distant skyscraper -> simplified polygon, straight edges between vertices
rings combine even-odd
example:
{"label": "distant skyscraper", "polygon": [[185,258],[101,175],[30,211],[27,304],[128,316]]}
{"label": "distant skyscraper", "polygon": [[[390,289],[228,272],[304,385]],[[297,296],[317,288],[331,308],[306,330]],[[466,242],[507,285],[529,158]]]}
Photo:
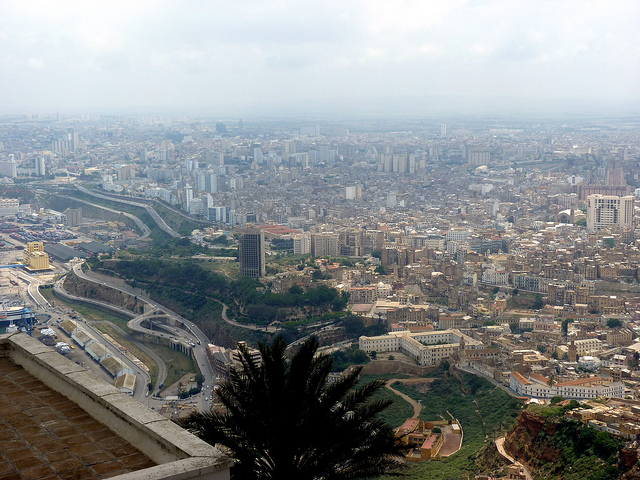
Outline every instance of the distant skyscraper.
{"label": "distant skyscraper", "polygon": [[193,187],[190,185],[186,185],[184,189],[184,209],[189,212],[191,202],[193,199]]}
{"label": "distant skyscraper", "polygon": [[607,185],[616,186],[626,186],[627,184],[625,179],[624,172],[622,168],[618,168],[612,167],[607,172]]}
{"label": "distant skyscraper", "polygon": [[44,176],[46,175],[45,168],[45,161],[44,157],[37,157],[35,160],[35,172],[36,176]]}
{"label": "distant skyscraper", "polygon": [[362,197],[362,188],[359,184],[355,186],[349,186],[345,188],[345,195],[347,200],[353,200],[358,199]]}
{"label": "distant skyscraper", "polygon": [[474,147],[469,149],[468,154],[468,160],[470,164],[474,166],[489,165],[491,162],[491,156],[490,149],[485,147]]}
{"label": "distant skyscraper", "polygon": [[17,164],[14,155],[10,154],[8,160],[4,161],[0,161],[0,175],[12,178],[17,178]]}
{"label": "distant skyscraper", "polygon": [[254,159],[259,164],[264,162],[264,155],[260,146],[255,146],[254,149],[253,153]]}
{"label": "distant skyscraper", "polygon": [[79,147],[79,133],[75,130],[71,135],[71,147],[72,151],[77,151]]}
{"label": "distant skyscraper", "polygon": [[244,276],[255,278],[263,277],[265,274],[265,265],[264,234],[262,230],[258,228],[247,228],[240,233],[238,250],[240,266],[240,274]]}
{"label": "distant skyscraper", "polygon": [[441,137],[445,137],[447,133],[447,128],[446,124],[442,124],[440,128],[440,135]]}

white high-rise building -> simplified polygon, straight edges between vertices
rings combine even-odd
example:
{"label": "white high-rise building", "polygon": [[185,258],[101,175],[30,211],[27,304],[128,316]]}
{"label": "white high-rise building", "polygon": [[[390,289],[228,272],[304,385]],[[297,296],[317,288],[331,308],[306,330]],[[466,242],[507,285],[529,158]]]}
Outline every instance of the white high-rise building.
{"label": "white high-rise building", "polygon": [[387,193],[386,203],[386,207],[389,208],[393,208],[397,206],[397,197],[396,193],[389,193],[388,195]]}
{"label": "white high-rise building", "polygon": [[296,235],[293,240],[294,254],[297,255],[305,255],[311,253],[311,239],[310,235],[302,234],[300,235]]}
{"label": "white high-rise building", "polygon": [[190,204],[194,197],[193,194],[193,189],[191,185],[186,185],[184,189],[184,208],[186,211],[190,211]]}
{"label": "white high-rise building", "polygon": [[359,184],[355,186],[349,186],[345,188],[345,195],[347,200],[354,200],[362,197],[362,188]]}
{"label": "white high-rise building", "polygon": [[587,231],[592,232],[608,227],[615,226],[622,228],[627,227],[631,227],[633,223],[633,218],[634,196],[614,196],[596,194],[587,196]]}
{"label": "white high-rise building", "polygon": [[10,154],[8,160],[0,161],[0,175],[5,176],[11,178],[17,178],[17,164],[14,155]]}
{"label": "white high-rise building", "polygon": [[260,164],[264,162],[264,155],[262,151],[261,147],[254,147],[253,155],[254,159],[254,161]]}

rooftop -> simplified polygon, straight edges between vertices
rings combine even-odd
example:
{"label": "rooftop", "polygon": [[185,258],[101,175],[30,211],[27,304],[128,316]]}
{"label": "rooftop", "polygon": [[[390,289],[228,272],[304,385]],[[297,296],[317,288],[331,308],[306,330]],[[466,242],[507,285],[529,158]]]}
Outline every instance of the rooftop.
{"label": "rooftop", "polygon": [[0,478],[29,480],[94,479],[115,477],[119,480],[167,480],[186,479],[228,480],[231,461],[217,450],[98,378],[43,344],[23,333],[0,335]]}
{"label": "rooftop", "polygon": [[2,443],[2,454],[0,458],[0,477],[5,478],[53,479],[82,478],[105,478],[154,466],[154,462],[129,443],[90,416],[75,403],[45,385],[7,357],[0,357],[0,439]]}

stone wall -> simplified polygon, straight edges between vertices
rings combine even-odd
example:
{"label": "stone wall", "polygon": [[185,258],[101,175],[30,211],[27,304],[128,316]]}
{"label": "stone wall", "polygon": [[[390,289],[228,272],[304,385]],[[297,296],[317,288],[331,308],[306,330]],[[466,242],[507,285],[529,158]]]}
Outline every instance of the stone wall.
{"label": "stone wall", "polygon": [[393,374],[401,373],[420,376],[430,372],[436,371],[441,367],[437,366],[423,366],[413,365],[395,360],[374,360],[364,366],[361,374],[366,375]]}
{"label": "stone wall", "polygon": [[118,478],[156,480],[185,480],[189,479],[228,480],[231,461],[218,450],[133,399],[66,358],[24,333],[0,335],[0,355],[7,356],[15,363],[48,386],[74,402],[95,419],[107,426],[118,435],[126,439],[159,465],[124,475]]}

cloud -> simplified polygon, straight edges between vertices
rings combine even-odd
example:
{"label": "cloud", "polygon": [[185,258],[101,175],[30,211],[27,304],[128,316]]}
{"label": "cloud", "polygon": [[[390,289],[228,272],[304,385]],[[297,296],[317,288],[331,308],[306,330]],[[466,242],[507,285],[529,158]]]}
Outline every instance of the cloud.
{"label": "cloud", "polygon": [[28,64],[30,68],[35,69],[43,69],[46,65],[45,61],[41,58],[37,58],[33,57],[28,59]]}
{"label": "cloud", "polygon": [[[132,105],[140,99],[129,92],[144,92],[147,104],[197,102],[216,104],[220,96],[214,92],[224,91],[226,102],[258,103],[267,98],[296,101],[317,98],[363,97],[436,94],[445,95],[477,95],[568,96],[637,98],[640,94],[630,79],[640,78],[640,33],[636,24],[640,14],[640,3],[635,0],[567,0],[563,2],[516,0],[326,0],[322,2],[303,0],[248,0],[237,2],[218,0],[117,0],[107,3],[66,0],[6,0],[0,20],[0,106],[19,105],[27,98],[44,107],[63,96],[74,107],[89,99],[96,104]],[[592,79],[594,68],[598,68],[598,81]],[[33,76],[34,68],[47,75]],[[76,96],[64,96],[69,89]]]}

